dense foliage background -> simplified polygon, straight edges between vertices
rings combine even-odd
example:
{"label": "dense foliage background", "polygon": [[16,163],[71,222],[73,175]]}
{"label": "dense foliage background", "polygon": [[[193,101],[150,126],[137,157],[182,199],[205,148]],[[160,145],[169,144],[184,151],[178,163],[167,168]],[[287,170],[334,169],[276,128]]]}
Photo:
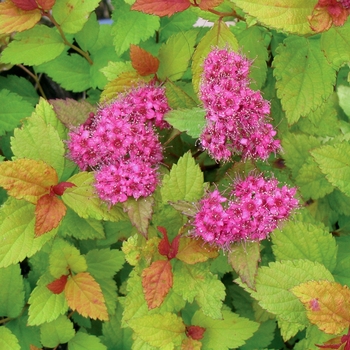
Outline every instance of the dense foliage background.
{"label": "dense foliage background", "polygon": [[[343,0],[200,0],[113,0],[109,2],[66,0],[5,0],[0,3],[0,204],[0,349],[147,349],[345,349],[349,348],[350,224],[350,40],[349,1]],[[120,114],[119,105],[146,86],[162,90],[167,106],[161,115],[168,124],[155,123],[156,127],[137,124],[140,134],[129,142],[143,154],[148,143],[141,144],[141,131],[161,142],[162,158],[159,166],[151,165],[158,173],[155,188],[138,195],[124,195],[112,200],[107,190],[101,201],[97,184],[100,170],[106,163],[77,167],[72,149],[73,135],[91,131],[101,116]],[[235,98],[244,91],[255,96],[269,111],[267,120],[277,132],[274,139],[282,141],[262,159],[240,151],[221,161],[213,159],[202,135],[209,120],[210,92],[204,97],[204,85],[214,80],[220,94],[226,85],[214,76],[207,83],[202,72],[210,65],[204,60],[213,49],[234,52],[238,60],[250,59],[249,77],[239,78],[246,87],[236,90]],[[231,192],[245,179],[261,174],[267,179],[276,179],[283,190],[295,188],[299,205],[290,218],[282,222],[265,238],[228,238],[229,244],[223,245],[198,230],[212,214],[210,206],[200,223],[205,201],[214,193],[232,206]],[[128,167],[127,179],[146,176],[136,167]],[[113,172],[117,173],[130,160],[118,158]],[[103,143],[96,142],[96,149],[88,147],[81,152],[95,152]],[[249,219],[254,221],[259,209],[255,208]],[[281,196],[276,188],[269,196]]]}

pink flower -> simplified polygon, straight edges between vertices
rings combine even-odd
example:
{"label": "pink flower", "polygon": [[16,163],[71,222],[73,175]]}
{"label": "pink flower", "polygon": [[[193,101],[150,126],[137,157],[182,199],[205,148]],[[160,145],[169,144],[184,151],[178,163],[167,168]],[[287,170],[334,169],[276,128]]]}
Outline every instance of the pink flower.
{"label": "pink flower", "polygon": [[228,249],[232,243],[242,241],[259,241],[268,238],[269,235],[280,223],[288,218],[293,210],[298,207],[298,200],[294,198],[296,192],[296,188],[290,188],[286,186],[279,188],[277,179],[266,179],[261,175],[255,176],[251,175],[243,180],[237,180],[234,184],[234,188],[228,200],[219,194],[218,190],[208,194],[199,202],[199,209],[193,220],[193,224],[194,228],[192,232],[193,236],[198,237],[202,237],[204,241],[214,244],[223,249]]}
{"label": "pink flower", "polygon": [[158,183],[158,167],[163,158],[162,153],[162,146],[158,139],[154,124],[160,128],[169,127],[168,123],[163,120],[164,114],[170,109],[163,88],[152,85],[143,85],[125,94],[120,95],[114,102],[100,109],[96,115],[91,115],[86,122],[70,132],[68,144],[69,156],[82,170],[95,169],[95,187],[100,198],[112,204],[123,202],[130,196],[137,198],[147,196],[153,193]]}
{"label": "pink flower", "polygon": [[244,159],[250,158],[266,160],[271,152],[275,152],[280,149],[280,140],[273,140],[276,133],[271,124],[267,123],[267,117],[270,112],[270,105],[261,95],[260,91],[254,91],[249,88],[250,81],[248,77],[251,62],[244,57],[230,50],[216,48],[211,51],[204,62],[204,70],[200,90],[200,97],[206,110],[206,118],[208,122],[200,137],[201,145],[214,159],[228,161],[235,153],[240,153]]}

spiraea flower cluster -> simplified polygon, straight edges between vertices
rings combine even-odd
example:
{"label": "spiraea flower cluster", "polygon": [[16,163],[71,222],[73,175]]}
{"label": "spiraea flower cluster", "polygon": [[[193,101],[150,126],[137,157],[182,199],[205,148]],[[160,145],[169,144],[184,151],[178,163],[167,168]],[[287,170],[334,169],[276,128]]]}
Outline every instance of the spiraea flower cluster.
{"label": "spiraea flower cluster", "polygon": [[222,196],[218,190],[215,190],[204,197],[199,203],[199,209],[193,220],[193,224],[194,228],[192,232],[193,236],[197,237],[201,237],[204,241],[224,249],[229,249],[230,245],[235,242],[246,241],[259,241],[268,238],[269,235],[280,223],[288,218],[293,210],[298,206],[298,200],[294,197],[296,193],[296,188],[290,188],[285,185],[279,188],[277,179],[266,179],[261,175],[256,176],[250,175],[245,179],[236,181],[229,199]]}
{"label": "spiraea flower cluster", "polygon": [[228,49],[220,49],[214,48],[204,61],[204,71],[202,77],[200,89],[200,98],[206,111],[207,124],[200,137],[201,146],[207,150],[210,156],[218,161],[222,160],[227,161],[233,155],[237,153],[241,154],[243,159],[249,158],[266,160],[271,152],[275,152],[280,149],[280,141],[274,139],[276,132],[271,124],[267,123],[267,117],[270,112],[269,102],[263,99],[260,91],[254,91],[249,88],[250,79],[248,77],[251,62],[243,56]]}
{"label": "spiraea flower cluster", "polygon": [[90,115],[86,122],[70,132],[68,141],[69,157],[83,170],[91,169],[95,170],[95,187],[100,198],[112,204],[126,201],[128,197],[136,198],[149,196],[155,189],[158,183],[158,168],[162,158],[162,147],[154,126],[161,128],[168,127],[168,123],[163,120],[164,114],[170,109],[163,88],[153,85],[143,85],[121,96],[111,104],[100,109],[96,115]]}

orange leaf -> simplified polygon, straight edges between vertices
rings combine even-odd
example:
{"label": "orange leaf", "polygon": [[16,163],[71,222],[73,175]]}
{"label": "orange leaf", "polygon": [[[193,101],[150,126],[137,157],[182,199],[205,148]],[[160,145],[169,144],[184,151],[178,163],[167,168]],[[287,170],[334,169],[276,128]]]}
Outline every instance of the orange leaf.
{"label": "orange leaf", "polygon": [[152,263],[151,266],[143,270],[142,275],[142,283],[146,301],[149,309],[155,308],[161,305],[173,284],[173,277],[171,263],[167,260],[159,260]]}
{"label": "orange leaf", "polygon": [[344,331],[350,325],[350,291],[348,287],[335,282],[325,281],[312,281],[300,284],[291,290],[301,301],[304,305],[307,311],[307,315],[311,323],[316,324],[323,332],[330,334],[338,334]]}
{"label": "orange leaf", "polygon": [[197,5],[203,10],[207,10],[215,7],[219,5],[224,1],[222,0],[201,0],[199,4]]}
{"label": "orange leaf", "polygon": [[191,6],[190,0],[137,0],[134,4],[131,9],[143,12],[149,14],[160,16],[170,16],[177,12],[183,11]]}
{"label": "orange leaf", "polygon": [[17,7],[23,10],[28,11],[33,10],[37,8],[38,8],[37,4],[35,0],[11,0]]}
{"label": "orange leaf", "polygon": [[66,211],[66,207],[62,201],[58,198],[49,194],[46,194],[39,199],[36,205],[35,214],[35,236],[38,237],[48,232],[57,227],[62,219],[65,215]]}
{"label": "orange leaf", "polygon": [[217,258],[218,254],[217,248],[209,245],[200,239],[194,239],[187,237],[181,237],[180,240],[179,249],[176,258],[188,264],[195,264],[199,262],[203,262],[208,260],[210,258]]}
{"label": "orange leaf", "polygon": [[19,199],[24,199],[34,204],[38,201],[39,198],[50,191],[50,187],[57,184],[58,180],[56,170],[49,165],[42,161],[22,158],[14,161],[7,161],[0,163],[0,186],[7,190],[9,195]]}
{"label": "orange leaf", "polygon": [[39,348],[34,345],[30,345],[29,348],[29,350],[42,350],[42,348]]}
{"label": "orange leaf", "polygon": [[181,350],[201,350],[202,348],[202,344],[200,341],[192,339],[193,338],[185,338],[182,342],[181,346]]}
{"label": "orange leaf", "polygon": [[38,8],[30,11],[26,11],[19,8],[11,1],[7,0],[7,1],[0,3],[0,34],[9,34],[15,31],[20,32],[34,27],[37,22],[41,19],[41,12]]}
{"label": "orange leaf", "polygon": [[203,335],[206,329],[202,327],[194,325],[191,325],[186,327],[186,332],[187,336],[195,340],[199,340],[203,338]]}
{"label": "orange leaf", "polygon": [[69,278],[65,287],[65,296],[69,307],[73,310],[75,310],[84,317],[89,317],[93,319],[108,320],[108,314],[103,295],[100,286],[92,276],[87,272],[81,272]]}
{"label": "orange leaf", "polygon": [[133,68],[142,76],[146,76],[151,74],[155,74],[157,71],[159,66],[159,62],[158,58],[155,57],[145,50],[135,45],[131,45],[130,48],[130,56]]}
{"label": "orange leaf", "polygon": [[39,8],[40,8],[47,11],[48,10],[50,10],[54,5],[56,0],[36,0],[36,1],[38,4]]}
{"label": "orange leaf", "polygon": [[59,294],[62,293],[65,288],[67,281],[68,276],[66,275],[62,275],[61,277],[48,284],[47,287],[51,292],[55,294]]}

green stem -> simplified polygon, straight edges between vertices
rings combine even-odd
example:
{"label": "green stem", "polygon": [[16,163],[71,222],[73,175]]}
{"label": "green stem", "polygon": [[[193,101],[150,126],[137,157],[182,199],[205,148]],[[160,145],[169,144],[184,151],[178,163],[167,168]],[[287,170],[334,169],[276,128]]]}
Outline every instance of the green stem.
{"label": "green stem", "polygon": [[93,62],[88,53],[82,50],[78,47],[75,45],[70,43],[67,39],[65,35],[60,26],[53,17],[50,12],[46,11],[48,12],[44,12],[44,15],[50,19],[50,20],[55,26],[58,30],[65,44],[80,54],[88,61],[90,65],[93,65]]}
{"label": "green stem", "polygon": [[5,323],[10,321],[13,319],[9,317],[7,317],[5,318],[0,320],[0,324],[5,324]]}
{"label": "green stem", "polygon": [[29,75],[33,78],[42,96],[46,101],[47,99],[47,98],[44,91],[43,91],[42,87],[40,83],[40,81],[36,74],[33,73],[28,69],[24,66],[20,64],[16,65],[21,68],[23,70]]}

